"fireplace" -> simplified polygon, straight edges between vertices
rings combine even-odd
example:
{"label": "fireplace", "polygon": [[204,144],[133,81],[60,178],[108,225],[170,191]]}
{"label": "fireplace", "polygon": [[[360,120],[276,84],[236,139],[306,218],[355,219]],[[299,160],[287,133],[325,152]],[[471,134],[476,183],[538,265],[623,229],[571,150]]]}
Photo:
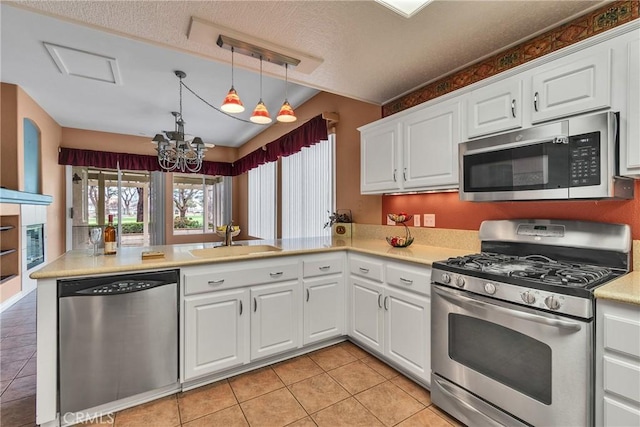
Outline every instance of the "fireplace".
{"label": "fireplace", "polygon": [[44,224],[26,225],[26,258],[27,270],[28,270],[44,262]]}

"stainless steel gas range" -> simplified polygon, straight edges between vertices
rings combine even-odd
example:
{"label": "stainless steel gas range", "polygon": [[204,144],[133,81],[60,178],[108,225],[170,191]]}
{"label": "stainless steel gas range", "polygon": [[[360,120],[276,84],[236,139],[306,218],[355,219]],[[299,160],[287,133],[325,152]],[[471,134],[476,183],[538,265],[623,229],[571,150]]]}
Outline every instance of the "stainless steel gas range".
{"label": "stainless steel gas range", "polygon": [[483,221],[479,232],[482,253],[435,262],[432,271],[432,402],[469,426],[591,426],[594,422],[594,289],[629,271],[631,235],[629,226],[589,222],[544,220]]}

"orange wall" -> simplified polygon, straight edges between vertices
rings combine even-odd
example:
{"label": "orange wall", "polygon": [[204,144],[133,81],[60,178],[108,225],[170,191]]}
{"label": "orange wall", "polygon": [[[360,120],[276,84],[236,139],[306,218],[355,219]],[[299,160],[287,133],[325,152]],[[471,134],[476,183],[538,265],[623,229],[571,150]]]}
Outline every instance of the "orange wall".
{"label": "orange wall", "polygon": [[18,146],[17,141],[18,125],[17,108],[18,88],[14,85],[3,83],[0,86],[0,185],[6,188],[14,190],[19,190],[18,169]]}
{"label": "orange wall", "polygon": [[532,218],[551,219],[567,219],[629,224],[632,229],[632,235],[634,240],[640,239],[640,179],[635,184],[635,199],[624,201],[569,201],[519,202],[496,202],[490,203],[464,202],[459,200],[458,193],[442,193],[388,196],[383,196],[381,222],[386,225],[386,213],[405,211],[410,214],[421,214],[428,213],[436,215],[436,228],[477,230],[483,220],[492,219]]}
{"label": "orange wall", "polygon": [[[298,121],[291,124],[279,124],[272,126],[253,139],[249,141],[239,149],[239,158],[287,133],[304,122],[324,112],[334,112],[339,114],[340,120],[336,127],[336,209],[351,209],[355,222],[366,223],[378,223],[381,209],[381,196],[366,196],[360,194],[360,135],[356,128],[381,118],[381,112],[379,106],[324,92],[321,92],[301,106],[295,110]],[[234,210],[234,220],[243,227],[247,225],[247,182],[246,175],[234,178],[234,186],[239,187],[240,196],[238,210]]]}

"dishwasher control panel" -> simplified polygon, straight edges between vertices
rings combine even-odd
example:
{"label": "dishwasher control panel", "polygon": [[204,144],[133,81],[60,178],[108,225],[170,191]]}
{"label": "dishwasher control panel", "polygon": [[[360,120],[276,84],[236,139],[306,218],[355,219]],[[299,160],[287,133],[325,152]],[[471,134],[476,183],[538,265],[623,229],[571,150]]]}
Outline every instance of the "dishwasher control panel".
{"label": "dishwasher control panel", "polygon": [[94,277],[78,279],[66,279],[58,280],[58,298],[77,296],[92,296],[115,295],[132,293],[146,290],[169,284],[179,283],[178,276],[178,270],[168,270],[168,271],[137,273],[122,275]]}
{"label": "dishwasher control panel", "polygon": [[128,281],[123,281],[83,290],[77,292],[83,294],[103,294],[124,293],[141,290],[153,287],[159,284],[156,282]]}

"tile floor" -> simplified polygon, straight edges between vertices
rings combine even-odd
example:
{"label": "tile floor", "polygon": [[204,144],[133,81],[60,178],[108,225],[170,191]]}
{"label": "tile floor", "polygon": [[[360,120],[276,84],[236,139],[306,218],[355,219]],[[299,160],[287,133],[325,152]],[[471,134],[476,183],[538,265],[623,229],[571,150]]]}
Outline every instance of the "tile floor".
{"label": "tile floor", "polygon": [[[311,426],[421,426],[448,427],[462,425],[432,405],[429,392],[351,343],[346,342],[193,390],[173,395],[104,417],[98,425],[108,427],[139,427],[268,426]],[[35,291],[18,303],[1,314],[0,325],[2,333],[0,343],[1,370],[0,425],[4,427],[35,426]]]}

